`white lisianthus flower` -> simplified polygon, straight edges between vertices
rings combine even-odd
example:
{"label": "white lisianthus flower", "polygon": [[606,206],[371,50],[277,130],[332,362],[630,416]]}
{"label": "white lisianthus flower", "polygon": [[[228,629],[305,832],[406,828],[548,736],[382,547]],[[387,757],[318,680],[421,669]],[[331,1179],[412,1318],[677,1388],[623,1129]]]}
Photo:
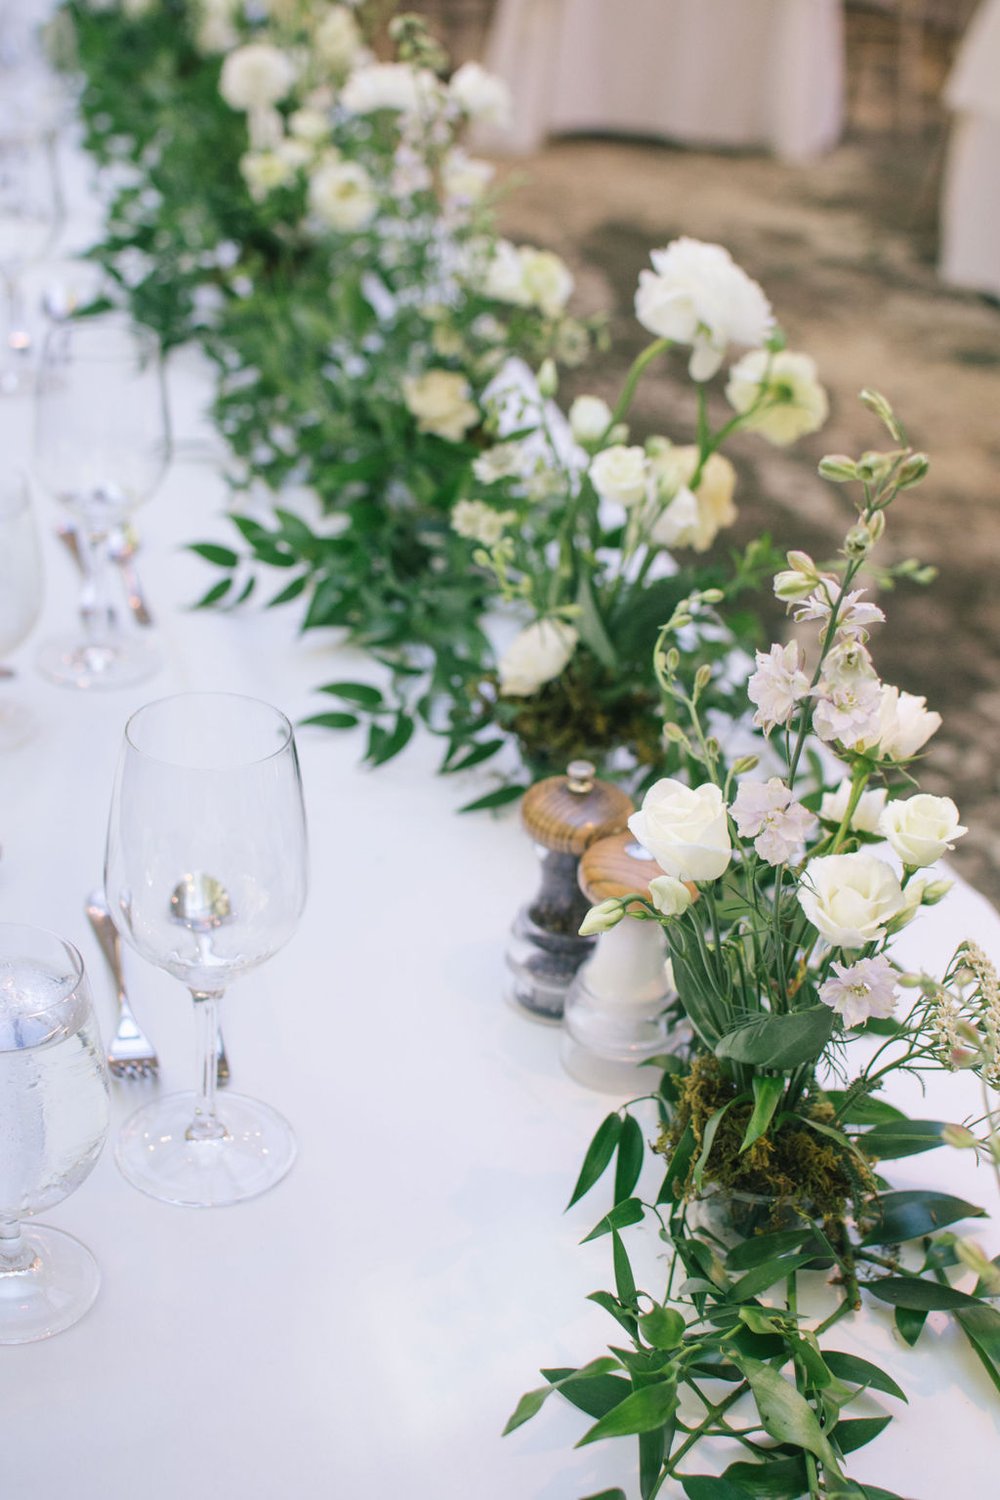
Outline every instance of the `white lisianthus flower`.
{"label": "white lisianthus flower", "polygon": [[887,863],[865,850],[853,853],[815,858],[807,865],[796,894],[803,913],[832,947],[858,949],[884,938],[891,922],[903,909],[905,902],[899,879]]}
{"label": "white lisianthus flower", "polygon": [[456,147],[445,155],[441,168],[441,179],[445,198],[449,203],[466,204],[478,201],[486,191],[495,173],[495,166],[488,161],[469,156],[464,150]]}
{"label": "white lisianthus flower", "polygon": [[228,54],[223,63],[220,76],[219,89],[224,100],[234,109],[247,110],[274,104],[285,97],[295,81],[297,70],[291,58],[277,47],[265,42],[252,42]]}
{"label": "white lisianthus flower", "polygon": [[601,439],[610,427],[612,419],[612,411],[606,402],[601,398],[589,395],[581,395],[574,400],[568,414],[572,434],[576,441],[585,444],[595,443]]}
{"label": "white lisianthus flower", "polygon": [[525,466],[525,455],[522,446],[515,442],[497,444],[481,453],[473,462],[473,474],[480,483],[491,484],[507,478],[519,476],[523,473]]}
{"label": "white lisianthus flower", "polygon": [[662,875],[649,882],[649,893],[653,904],[663,916],[672,917],[683,914],[691,905],[694,899],[688,886],[682,881],[670,875]]}
{"label": "white lisianthus flower", "polygon": [[648,531],[648,540],[653,545],[671,549],[681,546],[689,546],[698,529],[700,518],[698,502],[693,492],[686,486],[677,491],[672,500],[656,514],[654,505],[648,509],[656,517]]}
{"label": "white lisianthus flower", "polygon": [[518,306],[530,306],[530,298],[524,283],[523,266],[518,248],[508,240],[500,238],[495,242],[485,270],[482,287],[485,295],[499,301]]}
{"label": "white lisianthus flower", "polygon": [[507,526],[516,518],[513,511],[496,511],[483,501],[463,499],[455,503],[451,513],[451,527],[460,537],[477,542],[486,547],[492,547],[501,539]]}
{"label": "white lisianthus flower", "polygon": [[[886,788],[875,788],[863,792],[851,817],[850,830],[874,834],[879,832],[879,820],[886,803],[887,793]],[[849,806],[852,785],[850,779],[843,779],[834,791],[824,793],[820,809],[820,818],[839,827]]]}
{"label": "white lisianthus flower", "polygon": [[238,0],[200,0],[197,11],[194,40],[197,50],[203,54],[218,54],[229,51],[237,46],[240,40],[235,18],[238,7]]}
{"label": "white lisianthus flower", "polygon": [[819,999],[841,1016],[847,1028],[860,1026],[872,1017],[887,1018],[893,1014],[896,1002],[896,974],[889,959],[882,954],[873,958],[863,959],[848,967],[834,960],[832,967],[834,975],[819,987]]}
{"label": "white lisianthus flower", "polygon": [[340,101],[344,108],[354,114],[367,114],[385,110],[412,115],[431,103],[437,93],[437,81],[429,70],[418,70],[405,63],[373,63],[356,68],[346,82],[340,96]]}
{"label": "white lisianthus flower", "polygon": [[684,489],[693,494],[697,508],[697,516],[690,528],[676,538],[672,544],[687,546],[698,552],[704,552],[712,545],[719,531],[735,522],[737,514],[733,499],[736,477],[732,464],[721,454],[713,454],[706,460],[696,491],[688,489],[699,465],[699,449],[693,445],[674,445],[664,441],[652,443],[651,467],[661,493],[669,495]]}
{"label": "white lisianthus flower", "polygon": [[370,224],[376,213],[377,199],[372,180],[364,168],[357,163],[327,158],[323,159],[311,175],[309,182],[309,208],[322,222],[337,231],[347,233],[360,231]]}
{"label": "white lisianthus flower", "polygon": [[912,868],[925,867],[933,863],[954,847],[954,842],[969,830],[960,824],[957,806],[950,798],[921,793],[888,803],[881,815],[878,828],[905,865]]}
{"label": "white lisianthus flower", "polygon": [[330,68],[341,73],[348,69],[362,47],[363,39],[356,19],[348,8],[342,5],[334,5],[322,16],[313,34],[313,46],[318,57]]}
{"label": "white lisianthus flower", "polygon": [[941,716],[936,712],[927,710],[925,697],[910,694],[890,685],[882,686],[877,738],[866,747],[875,749],[880,758],[903,762],[915,756],[941,725]]}
{"label": "white lisianthus flower", "polygon": [[606,501],[619,504],[626,508],[640,503],[646,498],[649,473],[648,460],[643,447],[616,445],[603,450],[594,457],[589,468],[589,477],[598,495]]}
{"label": "white lisianthus flower", "polygon": [[641,810],[633,814],[627,822],[630,830],[666,873],[681,881],[703,882],[718,879],[730,863],[731,847],[726,807],[719,787],[711,783],[692,788],[672,778],[663,778],[652,786],[645,796]]}
{"label": "white lisianthus flower", "polygon": [[310,143],[318,143],[327,139],[331,130],[331,122],[326,112],[317,108],[309,107],[302,107],[291,114],[288,119],[288,129],[291,136]]}
{"label": "white lisianthus flower", "polygon": [[304,167],[313,160],[314,154],[313,148],[304,141],[291,137],[285,137],[274,146],[274,153],[294,172]]}
{"label": "white lisianthus flower", "polygon": [[564,622],[556,619],[543,619],[534,622],[521,631],[500,658],[498,665],[500,691],[502,696],[525,697],[534,695],[541,687],[561,674],[571,659],[578,642],[577,631]]}
{"label": "white lisianthus flower", "polygon": [[638,321],[653,334],[693,348],[688,372],[695,381],[709,380],[719,368],[729,343],[755,348],[764,343],[773,328],[773,318],[769,302],[759,285],[734,263],[728,251],[721,246],[683,237],[650,254],[654,270],[641,270],[634,308]]}
{"label": "white lisianthus flower", "polygon": [[241,174],[253,199],[258,202],[263,201],[272,190],[287,185],[294,179],[294,167],[276,151],[248,152],[241,157],[239,165]]}
{"label": "white lisianthus flower", "polygon": [[815,361],[807,355],[784,351],[773,353],[764,349],[756,349],[747,354],[731,368],[725,394],[728,401],[739,414],[747,413],[753,405],[759,407],[744,425],[749,429],[756,431],[777,445],[787,445],[801,436],[818,430],[829,416],[829,403],[827,395],[817,378]]}
{"label": "white lisianthus flower", "polygon": [[598,935],[608,931],[619,924],[626,914],[621,900],[610,898],[590,908],[578,930],[579,935],[585,937]]}
{"label": "white lisianthus flower", "polygon": [[773,644],[767,654],[758,650],[755,654],[757,671],[749,678],[747,690],[750,701],[758,706],[752,721],[768,735],[777,726],[789,723],[795,712],[797,703],[809,694],[809,680],[802,668],[801,650],[797,641],[791,641],[787,645]]}
{"label": "white lisianthus flower", "polygon": [[520,251],[523,285],[530,304],[535,307],[548,317],[555,317],[565,306],[573,290],[574,283],[572,275],[565,263],[559,256],[552,252],[531,247],[522,247]]}
{"label": "white lisianthus flower", "polygon": [[500,78],[484,69],[480,64],[471,61],[462,64],[450,79],[449,90],[452,98],[470,119],[505,128],[509,123],[511,112],[511,95],[507,84]]}
{"label": "white lisianthus flower", "polygon": [[815,817],[801,804],[795,801],[791,789],[777,776],[764,783],[748,779],[741,781],[731,812],[741,838],[753,838],[756,854],[773,866],[797,862],[801,856],[806,838],[815,824]]}
{"label": "white lisianthus flower", "polygon": [[403,386],[405,404],[417,421],[418,430],[454,442],[460,442],[468,430],[477,424],[480,419],[479,407],[471,400],[472,390],[464,374],[433,369],[420,376],[404,378]]}

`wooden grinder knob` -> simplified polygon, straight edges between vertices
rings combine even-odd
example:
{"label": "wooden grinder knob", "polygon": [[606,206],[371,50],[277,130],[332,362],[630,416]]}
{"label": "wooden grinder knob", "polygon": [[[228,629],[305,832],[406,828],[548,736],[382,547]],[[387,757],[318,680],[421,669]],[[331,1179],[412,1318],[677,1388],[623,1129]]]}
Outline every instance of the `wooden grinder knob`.
{"label": "wooden grinder knob", "polygon": [[622,789],[597,778],[594,765],[584,759],[570,762],[566,775],[547,778],[533,785],[525,795],[522,805],[522,822],[527,832],[535,842],[552,851],[579,856],[595,841],[624,828],[634,808],[632,800]]}
{"label": "wooden grinder knob", "polygon": [[630,832],[626,830],[595,842],[585,852],[580,862],[579,884],[586,897],[595,904],[605,900],[623,898],[631,894],[648,895],[649,881],[663,874],[661,867],[651,858]]}

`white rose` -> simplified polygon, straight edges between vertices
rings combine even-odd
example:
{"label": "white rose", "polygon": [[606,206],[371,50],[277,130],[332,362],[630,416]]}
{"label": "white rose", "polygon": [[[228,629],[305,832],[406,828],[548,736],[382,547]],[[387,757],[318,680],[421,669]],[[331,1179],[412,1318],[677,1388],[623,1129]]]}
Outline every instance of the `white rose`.
{"label": "white rose", "polygon": [[234,109],[249,110],[257,107],[275,104],[288,93],[296,77],[296,66],[285,53],[268,43],[256,42],[238,48],[226,57],[222,66],[219,87],[222,97]]}
{"label": "white rose", "polygon": [[353,232],[366,228],[376,214],[377,202],[372,181],[365,169],[356,163],[325,159],[314,171],[309,180],[309,206],[318,218],[335,230],[342,232]]}
{"label": "white rose", "polygon": [[348,68],[362,46],[362,36],[356,19],[347,8],[341,5],[334,5],[321,19],[314,32],[314,47],[321,60],[336,71],[343,71]]}
{"label": "white rose", "polygon": [[[699,449],[693,445],[677,445],[657,441],[652,447],[650,465],[662,497],[693,495],[697,513],[692,515],[686,501],[683,513],[678,511],[670,528],[675,534],[662,545],[690,546],[696,552],[704,552],[711,546],[720,530],[733,524],[738,517],[734,502],[736,473],[730,461],[718,453],[710,455],[703,467],[700,481],[695,492],[688,489],[699,462]],[[692,516],[681,528],[681,514]]]}
{"label": "white rose", "polygon": [[[886,788],[875,788],[862,793],[851,819],[850,830],[874,834],[879,831],[879,820],[886,803],[887,793]],[[845,778],[833,792],[824,793],[820,809],[821,819],[839,826],[847,810],[851,792],[851,781]]]}
{"label": "white rose", "polygon": [[416,113],[423,104],[430,103],[436,94],[437,86],[434,76],[427,70],[418,70],[405,63],[374,63],[356,69],[349,77],[340,95],[342,105],[352,113],[365,114],[386,110],[409,114]]}
{"label": "white rose", "polygon": [[641,810],[629,818],[629,828],[667,874],[679,880],[708,881],[717,879],[728,866],[732,854],[726,808],[720,788],[711,783],[693,789],[672,778],[664,778],[654,784],[646,794]]}
{"label": "white rose", "polygon": [[764,343],[774,325],[770,305],[760,286],[734,263],[728,251],[721,246],[681,237],[665,248],[650,253],[654,271],[641,270],[635,301],[636,319],[653,334],[693,347],[689,370],[692,380],[705,381],[717,372],[729,343],[755,348]]}
{"label": "white rose", "polygon": [[958,809],[952,799],[917,793],[909,798],[893,801],[886,806],[879,819],[879,830],[905,865],[914,868],[930,865],[954,847],[953,841],[966,833],[967,829],[959,823]]}
{"label": "white rose", "polygon": [[663,916],[672,917],[682,914],[691,906],[693,899],[690,889],[684,882],[669,875],[664,875],[649,881],[649,893],[654,906]]}
{"label": "white rose", "polygon": [[511,95],[506,83],[474,62],[467,62],[459,67],[451,79],[449,87],[452,98],[469,118],[486,123],[504,127],[509,123],[511,111]]}
{"label": "white rose", "polygon": [[725,394],[727,399],[737,412],[745,413],[760,400],[760,408],[743,424],[778,445],[788,445],[802,435],[816,431],[824,424],[829,413],[829,402],[825,391],[817,379],[815,361],[807,355],[784,351],[774,353],[761,349],[750,352],[731,368]]}
{"label": "white rose", "polygon": [[574,400],[569,411],[569,419],[572,435],[579,443],[588,444],[599,441],[611,425],[612,411],[606,402],[600,398],[588,395],[581,395]]}
{"label": "white rose", "polygon": [[441,168],[442,187],[447,201],[457,203],[472,203],[481,198],[487,189],[495,173],[494,165],[487,161],[471,157],[459,148],[455,148],[446,155]]}
{"label": "white rose", "polygon": [[506,528],[515,517],[512,511],[496,511],[483,501],[463,499],[455,503],[451,513],[451,525],[456,534],[466,539],[478,542],[483,546],[492,547],[501,539]]}
{"label": "white rose", "polygon": [[327,114],[322,110],[310,107],[304,107],[293,112],[288,118],[288,128],[291,135],[306,142],[315,143],[325,140],[330,134],[331,125]]}
{"label": "white rose", "polygon": [[855,853],[815,858],[807,865],[797,892],[798,903],[809,920],[832,946],[856,950],[883,938],[892,920],[903,910],[905,903],[899,880],[889,864],[864,850]]}
{"label": "white rose", "polygon": [[563,308],[571,295],[574,284],[572,275],[562,259],[552,252],[529,247],[522,247],[519,253],[522,271],[522,284],[530,305],[536,306],[546,317],[555,317]]}
{"label": "white rose", "polygon": [[403,382],[404,400],[411,413],[416,417],[419,430],[455,442],[461,441],[467,431],[480,420],[480,410],[470,399],[472,393],[468,380],[459,373],[433,369],[420,376],[405,378]]}
{"label": "white rose", "polygon": [[599,496],[606,501],[619,504],[627,508],[644,500],[647,492],[648,472],[648,461],[644,449],[637,446],[629,447],[618,445],[605,449],[595,456],[590,466],[589,475],[592,483]]}
{"label": "white rose", "polygon": [[535,621],[520,632],[501,657],[497,665],[502,696],[526,697],[535,694],[541,686],[559,676],[573,655],[578,641],[577,632],[563,621],[549,619]]}
{"label": "white rose", "polygon": [[288,184],[293,178],[294,168],[277,152],[251,152],[244,155],[240,160],[240,171],[250,193],[254,200],[260,202],[274,189]]}
{"label": "white rose", "polygon": [[696,497],[690,489],[684,487],[677,491],[672,500],[658,512],[649,530],[648,539],[654,545],[666,548],[691,545],[699,524],[699,510]]}
{"label": "white rose", "polygon": [[938,729],[943,721],[938,713],[926,710],[926,698],[906,693],[891,685],[882,685],[879,709],[879,736],[876,747],[879,757],[900,761],[911,759]]}
{"label": "white rose", "polygon": [[294,172],[305,166],[313,160],[314,154],[313,148],[304,141],[291,137],[285,137],[274,146],[274,154]]}

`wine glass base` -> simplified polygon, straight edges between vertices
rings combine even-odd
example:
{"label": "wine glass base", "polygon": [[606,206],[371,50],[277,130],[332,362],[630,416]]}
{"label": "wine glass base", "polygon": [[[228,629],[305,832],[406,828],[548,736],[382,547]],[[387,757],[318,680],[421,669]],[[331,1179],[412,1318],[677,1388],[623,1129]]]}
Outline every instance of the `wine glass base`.
{"label": "wine glass base", "polygon": [[62,1332],[80,1320],[93,1304],[100,1286],[100,1271],[90,1251],[71,1235],[48,1226],[21,1223],[21,1240],[34,1254],[36,1262],[26,1271],[0,1273],[0,1345],[12,1345],[38,1341]]}
{"label": "wine glass base", "polygon": [[141,1108],[124,1123],[114,1151],[120,1171],[133,1186],[157,1200],[185,1207],[221,1207],[261,1195],[282,1180],[291,1168],[297,1153],[296,1140],[287,1120],[263,1102],[228,1093],[218,1101],[217,1116],[226,1129],[224,1138],[209,1140],[189,1139],[187,1133],[195,1114],[197,1096],[193,1091],[174,1095]]}
{"label": "wine glass base", "polygon": [[124,637],[112,641],[84,642],[72,635],[52,639],[42,644],[37,656],[37,668],[48,680],[58,685],[87,690],[124,688],[142,682],[157,672],[161,665],[160,653],[152,643],[137,637]]}

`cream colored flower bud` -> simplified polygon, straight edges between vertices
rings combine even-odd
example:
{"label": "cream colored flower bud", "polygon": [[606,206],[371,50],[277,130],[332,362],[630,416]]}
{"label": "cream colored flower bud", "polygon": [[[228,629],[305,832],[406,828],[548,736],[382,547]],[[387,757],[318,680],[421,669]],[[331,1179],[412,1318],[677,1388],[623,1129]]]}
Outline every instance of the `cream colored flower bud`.
{"label": "cream colored flower bud", "polygon": [[693,898],[690,890],[684,882],[670,875],[662,875],[649,882],[649,893],[655,907],[664,916],[669,918],[683,914],[692,904]]}
{"label": "cream colored flower bud", "polygon": [[713,588],[702,591],[697,597],[701,603],[711,606],[713,606],[723,602],[725,595],[723,591],[717,588]]}
{"label": "cream colored flower bud", "polygon": [[876,391],[870,388],[865,388],[859,394],[859,399],[863,405],[882,421],[896,441],[902,441],[902,432],[894,413],[886,398]]}
{"label": "cream colored flower bud", "polygon": [[942,1127],[941,1136],[944,1143],[958,1149],[967,1149],[975,1147],[977,1143],[975,1136],[964,1126],[948,1123]]}
{"label": "cream colored flower bud", "polygon": [[697,694],[703,692],[712,679],[712,666],[708,663],[703,663],[698,669],[695,678],[694,686]]}
{"label": "cream colored flower bud", "polygon": [[547,357],[539,368],[536,378],[540,394],[546,399],[551,399],[557,394],[559,383],[558,372],[554,361]]}
{"label": "cream colored flower bud", "polygon": [[849,557],[855,559],[865,557],[871,548],[872,540],[868,527],[864,523],[859,523],[850,529],[845,539],[844,550]]}
{"label": "cream colored flower bud", "polygon": [[868,520],[866,524],[873,545],[879,541],[885,532],[886,524],[886,520],[884,511],[880,510],[874,513]]}
{"label": "cream colored flower bud", "polygon": [[811,556],[803,551],[791,550],[786,553],[786,559],[790,568],[818,579],[819,572]]}
{"label": "cream colored flower bud", "polygon": [[622,901],[615,899],[608,899],[592,907],[586,915],[578,930],[580,936],[586,937],[606,932],[618,925],[625,915]]}
{"label": "cream colored flower bud", "polygon": [[900,488],[912,486],[920,482],[926,475],[929,469],[929,459],[926,454],[919,452],[913,454],[904,462],[899,471],[897,479]]}
{"label": "cream colored flower bud", "polygon": [[739,776],[744,775],[755,769],[759,763],[759,757],[756,755],[748,755],[737,759],[732,768],[734,775]]}
{"label": "cream colored flower bud", "polygon": [[774,577],[774,594],[780,601],[788,603],[807,599],[815,587],[815,580],[796,569],[780,570]]}
{"label": "cream colored flower bud", "polygon": [[821,476],[834,482],[846,482],[858,478],[857,466],[854,461],[845,455],[834,454],[825,456],[820,460],[818,471]]}

